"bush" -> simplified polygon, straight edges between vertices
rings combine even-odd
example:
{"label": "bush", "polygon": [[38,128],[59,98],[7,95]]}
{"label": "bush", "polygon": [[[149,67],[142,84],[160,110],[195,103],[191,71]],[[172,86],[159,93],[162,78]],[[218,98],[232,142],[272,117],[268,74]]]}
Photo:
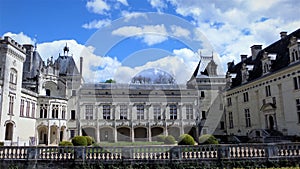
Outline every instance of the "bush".
{"label": "bush", "polygon": [[85,136],[75,136],[72,140],[73,145],[76,146],[87,146],[88,145],[87,140]]}
{"label": "bush", "polygon": [[0,146],[4,146],[4,142],[0,142]]}
{"label": "bush", "polygon": [[69,141],[61,141],[59,144],[59,146],[73,146],[73,143]]}
{"label": "bush", "polygon": [[199,137],[199,143],[202,144],[219,144],[218,140],[212,135],[208,134],[205,134]]}
{"label": "bush", "polygon": [[175,144],[176,142],[175,138],[171,135],[167,135],[169,136],[166,136],[164,140],[164,144]]}
{"label": "bush", "polygon": [[188,134],[183,134],[179,137],[178,144],[179,145],[195,145],[195,141],[193,137]]}
{"label": "bush", "polygon": [[95,140],[90,136],[84,136],[86,139],[87,140],[87,144],[88,146],[94,144],[95,142]]}
{"label": "bush", "polygon": [[160,142],[164,142],[166,138],[166,136],[162,135],[158,135],[157,137],[157,141]]}

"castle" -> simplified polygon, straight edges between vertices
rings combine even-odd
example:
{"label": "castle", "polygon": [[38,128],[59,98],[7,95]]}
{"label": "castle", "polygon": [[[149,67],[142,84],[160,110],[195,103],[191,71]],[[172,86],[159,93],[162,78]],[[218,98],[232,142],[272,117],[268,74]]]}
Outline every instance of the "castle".
{"label": "castle", "polygon": [[0,38],[0,53],[1,57],[0,70],[0,141],[7,145],[57,145],[60,141],[69,140],[77,135],[88,135],[94,138],[96,142],[141,141],[155,141],[158,135],[171,135],[177,138],[182,134],[187,133],[196,139],[203,134],[246,136],[259,141],[276,141],[277,136],[287,136],[300,135],[300,28],[288,35],[285,31],[281,33],[281,39],[263,49],[261,45],[252,45],[251,50],[251,56],[241,55],[241,63],[229,62],[226,75],[218,75],[217,70],[218,66],[212,57],[201,57],[203,62],[207,62],[205,69],[200,71],[200,61],[188,82],[183,85],[172,83],[161,84],[139,83],[120,84],[116,83],[85,83],[82,73],[84,58],[80,57],[80,65],[78,69],[72,56],[69,55],[69,49],[66,45],[57,59],[50,58],[45,63],[33,45],[20,45],[9,37]]}

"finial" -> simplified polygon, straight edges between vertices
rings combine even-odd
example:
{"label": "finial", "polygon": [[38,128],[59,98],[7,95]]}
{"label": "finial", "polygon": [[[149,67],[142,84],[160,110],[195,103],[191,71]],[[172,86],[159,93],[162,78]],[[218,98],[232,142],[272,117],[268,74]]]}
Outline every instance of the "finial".
{"label": "finial", "polygon": [[35,37],[33,41],[34,41],[34,51],[38,50],[37,49],[37,35],[35,33]]}
{"label": "finial", "polygon": [[67,42],[66,45],[63,50],[64,50],[64,54],[66,57],[66,53],[65,55],[66,52],[68,56],[69,48],[67,45]]}

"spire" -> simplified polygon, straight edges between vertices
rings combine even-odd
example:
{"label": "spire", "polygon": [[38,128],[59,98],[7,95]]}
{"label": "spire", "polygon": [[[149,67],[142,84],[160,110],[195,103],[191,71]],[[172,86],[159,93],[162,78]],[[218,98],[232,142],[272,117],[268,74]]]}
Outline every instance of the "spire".
{"label": "spire", "polygon": [[67,45],[67,42],[66,45],[63,50],[64,52],[65,57],[66,56],[66,52],[68,56],[69,48]]}

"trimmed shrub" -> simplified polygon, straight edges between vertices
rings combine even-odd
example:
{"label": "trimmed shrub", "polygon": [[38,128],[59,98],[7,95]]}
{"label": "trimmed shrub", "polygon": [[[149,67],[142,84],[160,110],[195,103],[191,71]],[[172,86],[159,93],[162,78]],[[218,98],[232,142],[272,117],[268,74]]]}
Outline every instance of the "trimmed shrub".
{"label": "trimmed shrub", "polygon": [[183,134],[179,137],[178,144],[179,145],[194,145],[195,143],[195,141],[193,137],[188,134]]}
{"label": "trimmed shrub", "polygon": [[87,146],[88,142],[87,144],[87,140],[85,136],[75,136],[72,140],[73,145],[76,146]]}
{"label": "trimmed shrub", "polygon": [[164,142],[166,138],[166,136],[162,135],[158,135],[157,137],[157,141],[160,142]]}
{"label": "trimmed shrub", "polygon": [[73,143],[69,141],[61,141],[59,144],[59,146],[73,146]]}
{"label": "trimmed shrub", "polygon": [[175,138],[171,135],[167,135],[169,136],[166,136],[164,140],[164,144],[175,144],[176,142]]}
{"label": "trimmed shrub", "polygon": [[208,134],[205,134],[199,137],[199,143],[202,144],[219,144],[218,140],[212,135]]}
{"label": "trimmed shrub", "polygon": [[90,136],[84,136],[86,139],[87,140],[87,144],[88,146],[94,144],[95,142],[95,140]]}

